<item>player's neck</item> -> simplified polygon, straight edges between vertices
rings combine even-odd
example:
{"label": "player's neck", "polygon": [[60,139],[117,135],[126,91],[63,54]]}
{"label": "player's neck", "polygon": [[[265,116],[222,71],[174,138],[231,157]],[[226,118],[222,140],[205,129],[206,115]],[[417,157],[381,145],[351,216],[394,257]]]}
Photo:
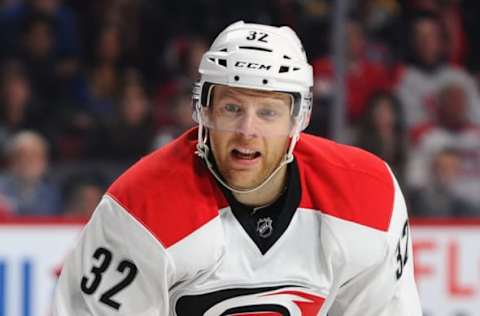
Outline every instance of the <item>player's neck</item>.
{"label": "player's neck", "polygon": [[243,204],[256,207],[270,204],[274,202],[283,193],[286,184],[287,176],[287,167],[285,164],[271,180],[262,187],[250,193],[232,193],[237,201]]}

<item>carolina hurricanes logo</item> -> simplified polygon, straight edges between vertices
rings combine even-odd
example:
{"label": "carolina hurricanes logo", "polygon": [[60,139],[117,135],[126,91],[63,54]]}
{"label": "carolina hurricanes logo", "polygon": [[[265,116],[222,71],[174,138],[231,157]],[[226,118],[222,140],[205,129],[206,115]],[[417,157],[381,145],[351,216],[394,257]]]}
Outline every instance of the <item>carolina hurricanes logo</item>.
{"label": "carolina hurricanes logo", "polygon": [[224,290],[197,296],[185,296],[179,299],[176,305],[176,311],[179,316],[189,315],[204,316],[317,316],[324,302],[324,298],[301,287],[282,286],[274,288],[240,289],[234,289]]}

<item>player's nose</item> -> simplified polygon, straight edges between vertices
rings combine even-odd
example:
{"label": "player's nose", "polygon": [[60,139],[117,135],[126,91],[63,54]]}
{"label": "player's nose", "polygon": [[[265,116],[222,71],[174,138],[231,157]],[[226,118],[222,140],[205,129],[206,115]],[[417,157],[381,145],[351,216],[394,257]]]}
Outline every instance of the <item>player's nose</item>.
{"label": "player's nose", "polygon": [[245,137],[250,138],[254,138],[259,136],[258,131],[258,123],[255,116],[255,112],[252,110],[250,110],[245,112],[245,113],[239,121],[238,124],[237,129],[237,133]]}

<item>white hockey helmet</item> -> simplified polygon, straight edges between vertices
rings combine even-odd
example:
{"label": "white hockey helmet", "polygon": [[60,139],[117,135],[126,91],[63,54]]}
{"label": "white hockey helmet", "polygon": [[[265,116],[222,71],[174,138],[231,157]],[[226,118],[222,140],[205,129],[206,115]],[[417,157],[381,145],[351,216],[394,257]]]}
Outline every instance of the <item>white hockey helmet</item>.
{"label": "white hockey helmet", "polygon": [[292,137],[289,148],[285,158],[286,164],[294,159],[292,153],[300,134],[309,124],[312,107],[312,97],[313,75],[312,66],[308,63],[305,52],[299,38],[291,28],[286,26],[277,27],[238,21],[229,26],[219,34],[209,49],[203,56],[199,67],[200,79],[195,84],[193,92],[194,111],[193,118],[199,125],[197,154],[205,159],[208,165],[208,153],[207,138],[205,128],[209,128],[207,115],[210,104],[213,86],[218,85],[286,93],[292,96],[292,106],[291,113],[293,123],[290,130],[285,132]]}
{"label": "white hockey helmet", "polygon": [[292,135],[300,132],[307,127],[310,119],[312,104],[313,73],[300,40],[292,29],[286,26],[279,27],[257,24],[246,23],[239,21],[229,26],[219,34],[209,49],[203,56],[199,67],[200,79],[195,85],[193,98],[194,102],[194,119],[197,123],[201,123],[202,108],[208,107],[210,102],[210,92],[215,84],[234,87],[290,93],[294,99],[292,114],[295,121],[295,128],[291,131]]}

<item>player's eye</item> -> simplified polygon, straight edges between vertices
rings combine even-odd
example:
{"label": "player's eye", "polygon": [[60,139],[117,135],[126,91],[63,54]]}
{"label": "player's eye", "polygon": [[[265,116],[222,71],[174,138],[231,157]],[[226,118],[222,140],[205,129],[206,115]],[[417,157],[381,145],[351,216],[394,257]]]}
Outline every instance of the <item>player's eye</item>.
{"label": "player's eye", "polygon": [[226,106],[224,107],[225,111],[229,112],[234,113],[240,112],[240,106],[236,104],[228,103],[224,105]]}
{"label": "player's eye", "polygon": [[223,110],[228,114],[236,114],[240,112],[241,111],[241,107],[239,105],[231,103],[228,103],[224,105]]}
{"label": "player's eye", "polygon": [[272,120],[278,117],[279,115],[280,114],[276,111],[268,108],[263,108],[258,110],[257,115],[261,118],[268,120]]}

